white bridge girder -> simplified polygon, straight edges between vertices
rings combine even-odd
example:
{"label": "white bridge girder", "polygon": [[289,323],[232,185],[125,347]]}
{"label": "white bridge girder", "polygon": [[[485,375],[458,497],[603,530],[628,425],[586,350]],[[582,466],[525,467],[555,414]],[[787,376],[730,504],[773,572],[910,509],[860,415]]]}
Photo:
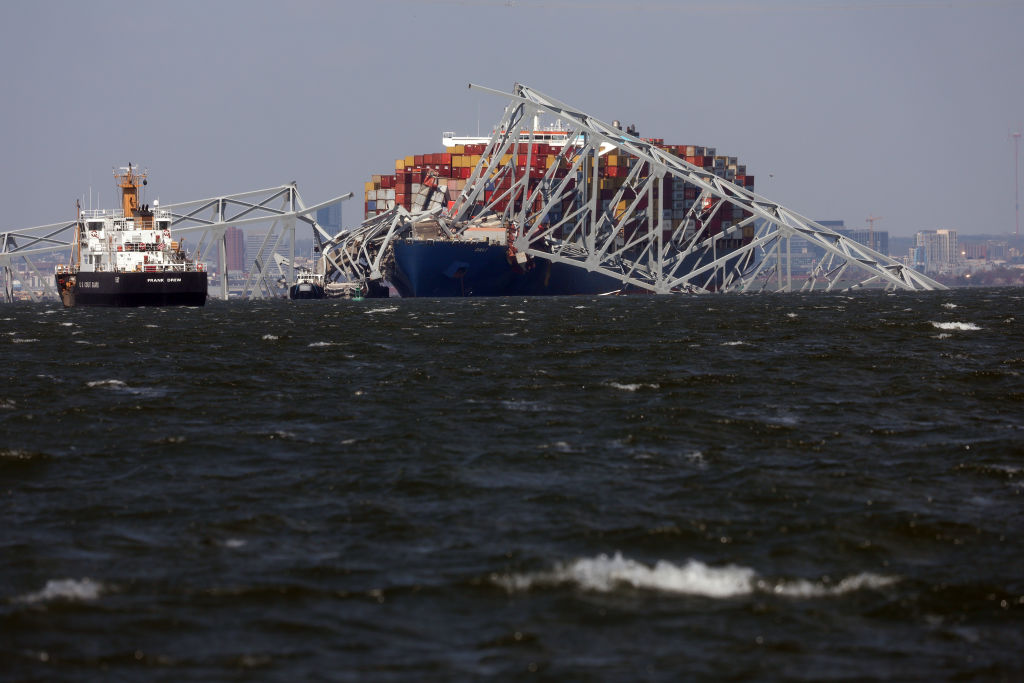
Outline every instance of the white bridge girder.
{"label": "white bridge girder", "polygon": [[[172,215],[171,233],[174,239],[180,241],[187,236],[198,240],[192,254],[199,262],[214,258],[214,248],[224,271],[227,263],[225,231],[230,227],[243,228],[267,224],[268,231],[257,253],[253,256],[242,294],[243,298],[281,297],[295,280],[294,262],[295,228],[298,221],[311,226],[318,241],[327,242],[333,239],[315,220],[315,211],[353,197],[351,192],[311,206],[305,206],[295,182],[285,185],[204,199],[159,206]],[[30,257],[57,252],[72,252],[76,220],[0,233],[0,266],[5,277],[5,301],[12,301],[13,266],[20,261],[39,276],[44,285],[43,297],[59,298],[53,283],[52,273],[41,275],[32,262]],[[220,272],[220,298],[228,299],[227,272]],[[284,245],[288,250],[288,258],[275,258],[276,250]]]}
{"label": "white bridge girder", "polygon": [[[510,94],[470,84],[472,88],[505,97],[510,102],[451,212],[411,214],[399,208],[368,220],[357,229],[341,235],[327,250],[339,261],[335,265],[350,278],[378,279],[392,239],[408,235],[412,225],[427,218],[437,221],[444,232],[457,238],[478,217],[490,214],[514,228],[514,248],[522,254],[599,272],[618,280],[623,287],[659,293],[711,291],[794,291],[787,248],[791,237],[799,236],[826,254],[799,289],[847,289],[871,284],[901,290],[945,289],[940,283],[746,188],[689,163],[663,149],[519,83]],[[569,130],[569,142],[541,178],[530,176],[534,135],[532,122],[541,115],[553,117]],[[629,173],[607,206],[628,205],[624,213],[602,206],[599,188],[599,158],[611,151],[630,157]],[[666,221],[666,183],[666,178],[699,192],[684,220]],[[739,207],[744,219],[712,234],[711,218],[725,207]],[[525,148],[525,173],[516,163]],[[573,208],[557,214],[551,210],[557,206]],[[775,254],[773,269],[766,268],[771,253]]]}

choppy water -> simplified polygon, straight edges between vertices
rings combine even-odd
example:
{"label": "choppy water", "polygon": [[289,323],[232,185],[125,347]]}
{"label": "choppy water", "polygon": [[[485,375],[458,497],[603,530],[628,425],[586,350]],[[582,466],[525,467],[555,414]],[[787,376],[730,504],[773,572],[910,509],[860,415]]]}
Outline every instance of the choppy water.
{"label": "choppy water", "polygon": [[63,309],[54,304],[0,306],[0,339],[4,380],[0,406],[0,677],[51,679],[225,679],[449,680],[487,677],[630,680],[1024,677],[1024,291],[991,289],[912,294],[805,295],[209,303],[204,309]]}

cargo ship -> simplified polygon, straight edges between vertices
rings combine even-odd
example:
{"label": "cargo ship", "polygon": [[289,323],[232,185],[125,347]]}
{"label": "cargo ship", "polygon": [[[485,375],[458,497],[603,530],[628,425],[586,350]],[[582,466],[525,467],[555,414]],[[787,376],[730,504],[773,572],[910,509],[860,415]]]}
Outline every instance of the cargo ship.
{"label": "cargo ship", "polygon": [[56,286],[65,307],[84,306],[128,307],[145,306],[204,306],[207,297],[208,275],[203,264],[189,257],[182,244],[171,237],[172,215],[159,209],[159,202],[154,202],[153,207],[138,202],[140,186],[147,184],[146,173],[137,171],[131,164],[114,172],[121,195],[121,210],[79,210],[72,254],[72,264],[55,266]]}
{"label": "cargo ship", "polygon": [[[533,254],[529,259],[515,252],[515,232],[499,221],[477,225],[461,232],[455,240],[441,230],[420,229],[393,242],[393,266],[388,276],[402,297],[425,297],[631,293],[618,278]],[[460,137],[448,132],[442,134],[443,152],[408,156],[396,160],[394,174],[373,176],[365,187],[365,219],[370,219],[400,207],[413,212],[449,206],[467,184],[486,149],[489,137]],[[518,142],[500,162],[517,164],[520,175],[527,175],[532,189],[553,166],[565,161],[569,147],[579,144],[567,130],[540,127],[535,124],[534,129],[521,131]],[[708,236],[716,236],[751,215],[730,205],[711,211],[713,199],[701,196],[697,188],[669,180],[663,187],[666,224],[674,230],[701,210],[709,217],[702,227]],[[642,210],[648,199],[620,192],[636,160],[607,145],[599,157],[596,179],[588,172],[574,179],[579,185],[596,185],[604,212],[623,214],[635,198]],[[754,178],[736,158],[717,154],[715,148],[692,145],[666,145],[662,139],[641,138],[645,142],[753,192]],[[716,239],[712,248],[692,251],[684,256],[683,268],[696,269],[744,245],[754,234],[745,228],[742,237]],[[492,201],[509,190],[510,184],[489,183],[480,198],[498,213],[509,207],[505,200]],[[568,200],[551,208],[546,217],[552,225],[579,207]],[[705,287],[712,290],[721,284],[712,277]],[[739,256],[721,272],[739,265]],[[638,131],[630,125],[626,132],[636,137]],[[564,172],[556,168],[555,178],[565,178]],[[572,232],[571,226],[562,229],[567,236]]]}

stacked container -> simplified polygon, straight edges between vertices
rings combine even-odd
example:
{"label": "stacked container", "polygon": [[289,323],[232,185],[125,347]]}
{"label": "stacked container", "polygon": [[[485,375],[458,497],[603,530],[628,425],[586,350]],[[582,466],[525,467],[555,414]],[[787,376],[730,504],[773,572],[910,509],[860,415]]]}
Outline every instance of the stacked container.
{"label": "stacked container", "polygon": [[[444,152],[412,155],[396,159],[394,175],[375,175],[365,186],[365,216],[369,218],[400,205],[411,211],[449,204],[457,197],[480,162],[487,145],[482,142],[475,144],[459,144],[446,147]],[[558,182],[565,178],[575,161],[575,148],[556,144],[520,142],[499,160],[499,168],[515,162],[517,180],[528,174],[530,192],[537,188],[550,168],[557,165],[553,176]],[[623,216],[635,202],[637,211],[646,210],[648,199],[646,192],[638,198],[632,190],[626,189],[613,207],[613,200],[638,161],[635,157],[614,149],[598,158],[598,188],[601,209],[615,218]],[[677,157],[691,165],[753,191],[755,178],[733,157],[718,155],[715,148],[692,145],[666,145],[661,138],[645,138],[644,141]],[[701,194],[699,188],[667,175],[663,184],[665,198],[661,200],[657,184],[653,194],[655,206],[661,201],[662,212],[660,225],[667,240],[682,223],[688,234],[696,230],[696,222],[690,213]],[[697,219],[706,222],[704,234],[714,234],[730,228],[751,215],[738,207],[724,206],[713,212],[715,200],[703,205]],[[508,207],[509,199],[500,197],[512,187],[512,178],[503,176],[486,183],[482,199],[487,202],[495,201],[493,208],[500,212]],[[570,189],[578,182],[589,187],[593,177],[592,160],[584,160],[577,178],[569,180]],[[574,208],[570,199],[551,207],[545,221],[555,223]],[[753,237],[753,226],[744,226],[744,242]],[[541,210],[543,191],[530,209]],[[629,231],[646,230],[648,226],[634,224]],[[649,172],[646,162],[639,175],[645,178]],[[620,236],[624,239],[629,237],[624,228]]]}

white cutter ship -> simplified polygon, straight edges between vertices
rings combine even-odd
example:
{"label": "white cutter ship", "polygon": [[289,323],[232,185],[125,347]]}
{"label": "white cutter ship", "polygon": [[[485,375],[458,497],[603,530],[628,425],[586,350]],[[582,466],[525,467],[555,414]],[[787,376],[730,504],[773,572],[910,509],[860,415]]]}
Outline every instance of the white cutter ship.
{"label": "white cutter ship", "polygon": [[204,306],[207,296],[208,276],[203,264],[188,257],[180,243],[171,238],[171,212],[138,204],[139,184],[146,184],[146,173],[135,171],[130,164],[115,172],[122,199],[122,209],[110,211],[98,210],[80,211],[71,265],[57,265],[55,275],[57,287],[65,307],[82,306]]}

